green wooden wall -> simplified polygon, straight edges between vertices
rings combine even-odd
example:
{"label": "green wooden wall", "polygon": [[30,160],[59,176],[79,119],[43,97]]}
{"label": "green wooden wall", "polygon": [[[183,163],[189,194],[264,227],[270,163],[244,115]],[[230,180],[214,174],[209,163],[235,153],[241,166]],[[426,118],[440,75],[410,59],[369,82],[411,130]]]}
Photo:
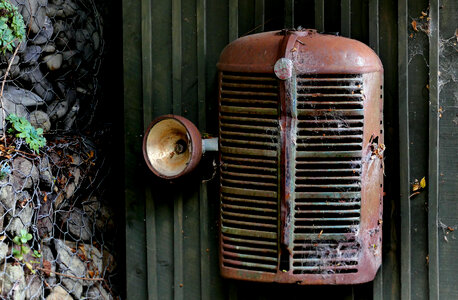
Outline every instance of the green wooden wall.
{"label": "green wooden wall", "polygon": [[[458,200],[458,162],[456,157],[458,118],[457,69],[457,1],[440,0],[317,0],[313,1],[275,0],[123,0],[124,121],[126,237],[126,299],[282,299],[409,299],[458,299]],[[216,62],[223,47],[238,36],[299,25],[329,32],[338,32],[366,43],[379,53],[385,68],[385,112],[384,116],[386,144],[383,240],[383,264],[375,281],[364,285],[323,287],[244,283],[221,279],[218,270],[217,226],[218,196],[216,179],[211,181],[213,156],[207,157],[194,175],[173,183],[159,181],[148,172],[141,153],[142,133],[151,120],[159,115],[172,113],[184,116],[194,122],[202,132],[217,134],[217,93]],[[426,176],[427,188],[412,196],[412,182]]]}

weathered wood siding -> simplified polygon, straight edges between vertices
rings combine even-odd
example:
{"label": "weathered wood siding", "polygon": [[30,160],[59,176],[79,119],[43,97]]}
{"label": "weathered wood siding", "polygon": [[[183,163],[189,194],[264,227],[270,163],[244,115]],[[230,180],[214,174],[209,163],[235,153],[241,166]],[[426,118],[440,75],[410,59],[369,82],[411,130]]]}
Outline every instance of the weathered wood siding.
{"label": "weathered wood siding", "polygon": [[[300,299],[318,297],[324,299],[458,299],[458,229],[458,210],[457,191],[458,187],[457,132],[458,124],[457,87],[457,1],[417,0],[317,0],[313,1],[237,0],[123,0],[124,99],[127,299]],[[386,142],[383,250],[383,266],[374,282],[358,286],[306,287],[247,283],[224,280],[219,277],[216,218],[218,210],[217,181],[202,181],[212,174],[206,168],[212,161],[205,161],[196,175],[175,183],[159,182],[148,172],[141,153],[142,133],[152,119],[162,114],[175,113],[190,119],[204,132],[217,134],[217,103],[216,64],[220,52],[226,44],[242,35],[300,25],[324,31],[340,33],[367,43],[380,55],[385,69],[385,138]],[[410,197],[414,179],[420,180],[424,175],[428,186],[417,195]]]}

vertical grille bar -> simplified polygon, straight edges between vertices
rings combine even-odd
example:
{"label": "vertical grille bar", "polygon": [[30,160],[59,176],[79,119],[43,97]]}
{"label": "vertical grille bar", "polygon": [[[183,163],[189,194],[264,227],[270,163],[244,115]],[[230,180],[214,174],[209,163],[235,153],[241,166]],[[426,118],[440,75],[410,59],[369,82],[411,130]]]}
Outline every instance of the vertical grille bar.
{"label": "vertical grille bar", "polygon": [[223,266],[238,269],[276,273],[278,266],[278,242],[279,222],[278,218],[279,180],[278,162],[279,152],[279,100],[277,79],[270,75],[266,75],[231,73],[224,72],[221,77],[220,117],[221,181],[221,206],[222,260]]}
{"label": "vertical grille bar", "polygon": [[357,238],[360,222],[363,127],[364,115],[362,87],[363,83],[361,75],[302,75],[297,78],[297,116],[295,160],[296,164],[294,181],[295,185],[293,210],[292,212],[294,223],[293,260],[291,266],[294,274],[311,274],[354,273],[358,272],[358,255],[360,247]]}

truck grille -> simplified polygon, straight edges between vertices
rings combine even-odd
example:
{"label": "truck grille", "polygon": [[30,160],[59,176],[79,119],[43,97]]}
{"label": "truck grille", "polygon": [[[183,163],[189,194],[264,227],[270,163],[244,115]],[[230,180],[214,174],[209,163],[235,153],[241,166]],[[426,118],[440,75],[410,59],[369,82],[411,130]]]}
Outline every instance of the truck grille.
{"label": "truck grille", "polygon": [[223,72],[221,76],[220,88],[220,140],[221,170],[221,224],[222,260],[223,266],[247,270],[269,272],[276,272],[278,263],[279,203],[279,111],[279,90],[277,80],[272,76],[266,75],[231,73]]}
{"label": "truck grille", "polygon": [[294,239],[293,258],[291,265],[294,274],[353,273],[358,271],[358,255],[360,246],[356,238],[359,229],[361,201],[361,174],[364,112],[363,108],[362,75],[326,75],[312,76],[304,75],[297,78],[297,114],[296,151],[295,188],[293,208],[294,230]]}

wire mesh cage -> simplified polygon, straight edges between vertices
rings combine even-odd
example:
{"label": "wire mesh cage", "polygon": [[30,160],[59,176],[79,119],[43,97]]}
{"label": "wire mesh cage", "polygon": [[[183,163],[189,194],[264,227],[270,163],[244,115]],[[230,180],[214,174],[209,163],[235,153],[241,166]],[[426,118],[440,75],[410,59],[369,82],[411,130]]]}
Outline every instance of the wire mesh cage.
{"label": "wire mesh cage", "polygon": [[[98,76],[104,51],[102,20],[93,1],[89,0],[7,0],[22,16],[25,26],[25,39],[13,42],[12,52],[3,44],[0,62],[1,87],[0,140],[0,294],[2,299],[112,299],[117,297],[111,280],[116,271],[113,246],[115,225],[112,208],[104,200],[104,188],[108,170],[97,130],[94,126],[97,105],[100,99]],[[3,17],[10,12],[4,9],[0,11],[0,28]]]}

